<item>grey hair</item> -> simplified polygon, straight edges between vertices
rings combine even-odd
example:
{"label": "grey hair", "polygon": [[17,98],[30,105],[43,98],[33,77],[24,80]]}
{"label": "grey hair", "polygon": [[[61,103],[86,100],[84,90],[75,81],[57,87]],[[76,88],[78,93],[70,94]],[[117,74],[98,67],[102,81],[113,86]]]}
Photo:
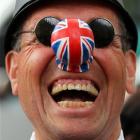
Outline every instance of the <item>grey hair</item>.
{"label": "grey hair", "polygon": [[13,50],[19,52],[21,49],[21,39],[20,35],[15,39],[16,40],[12,42],[13,46],[12,44],[13,47]]}

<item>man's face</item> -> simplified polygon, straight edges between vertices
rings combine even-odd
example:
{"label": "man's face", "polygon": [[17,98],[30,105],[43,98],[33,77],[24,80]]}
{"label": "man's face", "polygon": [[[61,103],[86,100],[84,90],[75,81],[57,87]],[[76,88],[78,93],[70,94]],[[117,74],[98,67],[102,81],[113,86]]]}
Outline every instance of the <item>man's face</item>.
{"label": "man's face", "polygon": [[[21,37],[21,50],[19,53],[11,52],[8,58],[10,65],[10,70],[9,70],[12,86],[13,93],[18,96],[25,112],[32,122],[37,133],[43,138],[47,137],[51,139],[63,139],[67,138],[78,139],[105,139],[104,135],[109,136],[108,133],[112,134],[113,129],[117,131],[120,111],[123,103],[124,95],[126,88],[131,89],[127,85],[130,65],[132,66],[131,73],[133,73],[133,60],[129,58],[130,62],[128,67],[127,64],[126,59],[132,56],[131,52],[124,54],[121,48],[121,42],[119,37],[115,37],[109,46],[104,48],[95,48],[94,53],[94,60],[90,67],[89,71],[82,73],[76,73],[63,71],[58,68],[55,62],[55,57],[53,51],[50,47],[47,47],[37,41],[36,37],[32,34],[23,34]],[[68,18],[78,18],[88,22],[96,18],[104,18],[108,20],[113,24],[116,34],[121,34],[118,18],[114,11],[102,5],[80,4],[75,3],[71,4],[67,3],[68,4],[60,4],[43,7],[37,10],[30,15],[23,26],[23,30],[32,30],[39,20],[47,16],[53,16],[61,19]],[[98,94],[97,98],[89,96],[87,92],[81,90],[83,85],[85,91],[89,86],[92,86],[92,88],[96,88]],[[57,85],[57,90],[62,90],[58,95],[52,96],[52,89],[56,87]],[[62,89],[66,89],[71,86],[75,88],[75,90],[63,91]],[[130,75],[134,77],[134,74]],[[74,91],[78,89],[80,91]],[[92,101],[88,98],[92,98]]]}

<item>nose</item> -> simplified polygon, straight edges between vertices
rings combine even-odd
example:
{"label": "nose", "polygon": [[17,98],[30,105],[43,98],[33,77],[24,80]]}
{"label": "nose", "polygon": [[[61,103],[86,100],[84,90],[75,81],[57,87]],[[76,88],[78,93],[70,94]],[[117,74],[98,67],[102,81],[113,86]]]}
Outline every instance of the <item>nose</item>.
{"label": "nose", "polygon": [[85,72],[89,70],[89,64],[93,62],[93,52],[95,44],[94,41],[94,36],[92,31],[87,23],[79,19],[64,19],[57,24],[54,29],[51,36],[51,46],[54,51],[56,58],[56,62],[59,68],[65,71],[72,72]]}

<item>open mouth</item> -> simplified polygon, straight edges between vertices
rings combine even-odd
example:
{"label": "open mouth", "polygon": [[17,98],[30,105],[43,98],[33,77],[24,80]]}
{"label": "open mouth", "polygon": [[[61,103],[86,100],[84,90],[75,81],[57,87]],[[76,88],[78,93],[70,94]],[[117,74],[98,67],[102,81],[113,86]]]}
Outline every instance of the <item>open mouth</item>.
{"label": "open mouth", "polygon": [[61,79],[54,82],[49,89],[50,89],[50,93],[55,102],[61,107],[66,108],[79,108],[88,107],[92,105],[95,101],[99,93],[99,89],[98,88],[93,82],[89,80],[65,79]]}

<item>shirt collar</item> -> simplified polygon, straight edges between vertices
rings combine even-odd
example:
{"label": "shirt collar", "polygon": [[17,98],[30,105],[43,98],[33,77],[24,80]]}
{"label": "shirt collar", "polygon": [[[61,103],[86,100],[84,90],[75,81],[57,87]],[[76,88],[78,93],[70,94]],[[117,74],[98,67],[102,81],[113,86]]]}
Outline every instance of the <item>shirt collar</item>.
{"label": "shirt collar", "polygon": [[31,136],[30,140],[35,140],[35,132],[33,132]]}
{"label": "shirt collar", "polygon": [[119,137],[118,140],[124,140],[124,137],[122,129]]}
{"label": "shirt collar", "polygon": [[[124,140],[124,137],[122,129],[119,137],[118,140]],[[30,140],[35,140],[35,132],[33,132]]]}

